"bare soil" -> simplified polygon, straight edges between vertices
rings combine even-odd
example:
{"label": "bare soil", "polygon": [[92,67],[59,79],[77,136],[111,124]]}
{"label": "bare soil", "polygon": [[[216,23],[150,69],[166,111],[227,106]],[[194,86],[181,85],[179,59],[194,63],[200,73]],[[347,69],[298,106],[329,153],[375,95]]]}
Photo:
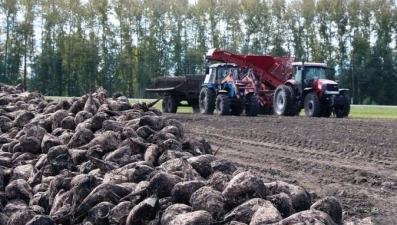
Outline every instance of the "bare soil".
{"label": "bare soil", "polygon": [[370,217],[373,224],[396,224],[397,218],[397,120],[375,119],[353,119],[290,117],[262,116],[257,117],[204,115],[196,114],[165,114],[183,122],[188,136],[197,139],[203,138],[210,142],[213,149],[218,151],[216,155],[220,158],[232,161],[237,166],[253,172],[259,176],[266,182],[281,180],[301,186],[311,193],[314,201],[326,196],[336,196],[340,201],[343,208],[345,222]]}

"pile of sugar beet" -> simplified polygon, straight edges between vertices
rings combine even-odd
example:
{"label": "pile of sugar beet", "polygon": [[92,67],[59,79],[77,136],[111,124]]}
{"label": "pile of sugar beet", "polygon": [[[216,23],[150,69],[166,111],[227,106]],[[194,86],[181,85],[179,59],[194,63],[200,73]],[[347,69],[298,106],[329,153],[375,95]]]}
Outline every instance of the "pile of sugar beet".
{"label": "pile of sugar beet", "polygon": [[209,143],[204,140],[186,137],[182,123],[177,120],[163,116],[159,110],[141,102],[130,104],[128,98],[117,92],[110,97],[105,89],[99,88],[96,92],[79,97],[56,101],[46,100],[39,94],[32,92],[26,92],[17,87],[0,83],[0,224],[16,225],[27,224],[31,225],[62,224],[162,224],[166,225],[209,224],[342,224],[342,208],[340,203],[335,197],[326,197],[316,202],[312,202],[310,196],[302,187],[280,181],[266,183],[251,172],[238,169],[231,162],[216,158]]}

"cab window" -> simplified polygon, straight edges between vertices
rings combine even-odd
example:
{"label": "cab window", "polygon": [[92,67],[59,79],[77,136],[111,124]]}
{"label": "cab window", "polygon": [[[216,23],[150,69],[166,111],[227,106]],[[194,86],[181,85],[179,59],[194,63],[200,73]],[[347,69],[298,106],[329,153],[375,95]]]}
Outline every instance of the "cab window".
{"label": "cab window", "polygon": [[294,72],[295,75],[294,76],[295,82],[296,80],[297,84],[301,85],[302,83],[302,71],[301,67],[295,67]]}

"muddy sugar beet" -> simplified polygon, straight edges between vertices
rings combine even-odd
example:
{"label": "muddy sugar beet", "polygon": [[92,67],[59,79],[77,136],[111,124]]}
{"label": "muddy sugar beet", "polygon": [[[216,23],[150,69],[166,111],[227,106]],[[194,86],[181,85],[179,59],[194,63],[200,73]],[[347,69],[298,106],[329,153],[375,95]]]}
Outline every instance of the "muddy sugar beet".
{"label": "muddy sugar beet", "polygon": [[182,224],[280,224],[311,223],[331,225],[342,224],[342,207],[335,197],[327,197],[316,202],[312,202],[308,193],[302,187],[279,181],[265,183],[251,172],[239,170],[231,162],[219,159],[214,155],[209,143],[204,140],[198,140],[185,136],[183,126],[179,121],[162,116],[161,112],[145,103],[136,103],[131,105],[126,97],[119,93],[109,97],[107,91],[101,88],[94,93],[63,101],[46,100],[37,93],[23,92],[20,88],[2,84],[0,95],[0,224],[18,225],[25,224],[123,224],[131,225],[148,224],[162,224],[167,225]]}

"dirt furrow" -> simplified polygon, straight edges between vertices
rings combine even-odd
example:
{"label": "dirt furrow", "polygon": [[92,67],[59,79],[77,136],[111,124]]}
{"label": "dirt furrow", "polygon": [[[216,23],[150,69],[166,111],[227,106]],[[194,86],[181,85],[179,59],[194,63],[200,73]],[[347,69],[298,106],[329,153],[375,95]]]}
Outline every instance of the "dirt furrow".
{"label": "dirt furrow", "polygon": [[[344,176],[349,175],[349,178],[345,178],[346,180],[350,178],[351,175],[359,174],[366,177],[372,178],[376,178],[376,183],[373,184],[378,186],[379,182],[391,179],[397,181],[397,174],[393,173],[387,169],[382,169],[385,167],[376,163],[364,162],[359,165],[354,161],[357,159],[353,159],[346,158],[338,154],[332,154],[332,152],[326,152],[316,149],[298,148],[296,147],[249,140],[200,132],[194,132],[194,135],[204,135],[216,144],[219,145],[223,145],[221,148],[229,147],[226,151],[236,149],[241,155],[250,154],[261,156],[259,160],[268,159],[275,160],[279,157],[282,162],[286,161],[290,164],[289,167],[293,167],[295,170],[299,168],[305,170],[311,167],[314,168],[326,168],[333,167],[338,170],[343,172]],[[382,179],[383,175],[387,178]]]}
{"label": "dirt furrow", "polygon": [[357,217],[361,218],[371,216],[376,224],[394,224],[397,219],[397,197],[395,193],[397,189],[397,141],[395,137],[397,129],[397,122],[393,120],[353,119],[289,117],[262,116],[258,117],[224,117],[213,115],[181,114],[170,115],[184,123],[188,136],[207,139],[215,150],[219,148],[218,157],[230,160],[240,167],[251,170],[266,181],[282,180],[300,185],[313,192],[313,197],[329,195],[333,195],[340,199],[347,220]]}
{"label": "dirt furrow", "polygon": [[[277,146],[273,144],[261,143],[249,144],[251,143],[240,139],[233,139],[210,134],[205,134],[205,138],[209,141],[215,149],[221,148],[218,152],[218,157],[232,161],[237,165],[242,168],[251,170],[259,176],[263,178],[265,182],[271,182],[277,180],[281,180],[306,187],[310,191],[315,193],[314,198],[329,195],[335,195],[340,199],[345,212],[344,215],[350,217],[371,215],[372,211],[384,210],[384,206],[372,203],[379,199],[383,199],[383,201],[390,197],[395,197],[390,191],[386,191],[381,188],[380,180],[388,179],[378,174],[373,174],[364,168],[352,165],[338,164],[339,160],[331,160],[332,156],[327,159],[313,159],[313,154],[309,154],[314,150],[296,152],[292,151],[293,147]],[[194,132],[196,137],[204,134],[200,132]],[[333,188],[339,184],[345,184],[339,188]],[[333,173],[324,173],[324,170],[333,171]],[[357,190],[365,190],[365,192],[357,193]],[[317,185],[313,190],[313,183]],[[310,157],[303,157],[306,155],[310,155]]]}

